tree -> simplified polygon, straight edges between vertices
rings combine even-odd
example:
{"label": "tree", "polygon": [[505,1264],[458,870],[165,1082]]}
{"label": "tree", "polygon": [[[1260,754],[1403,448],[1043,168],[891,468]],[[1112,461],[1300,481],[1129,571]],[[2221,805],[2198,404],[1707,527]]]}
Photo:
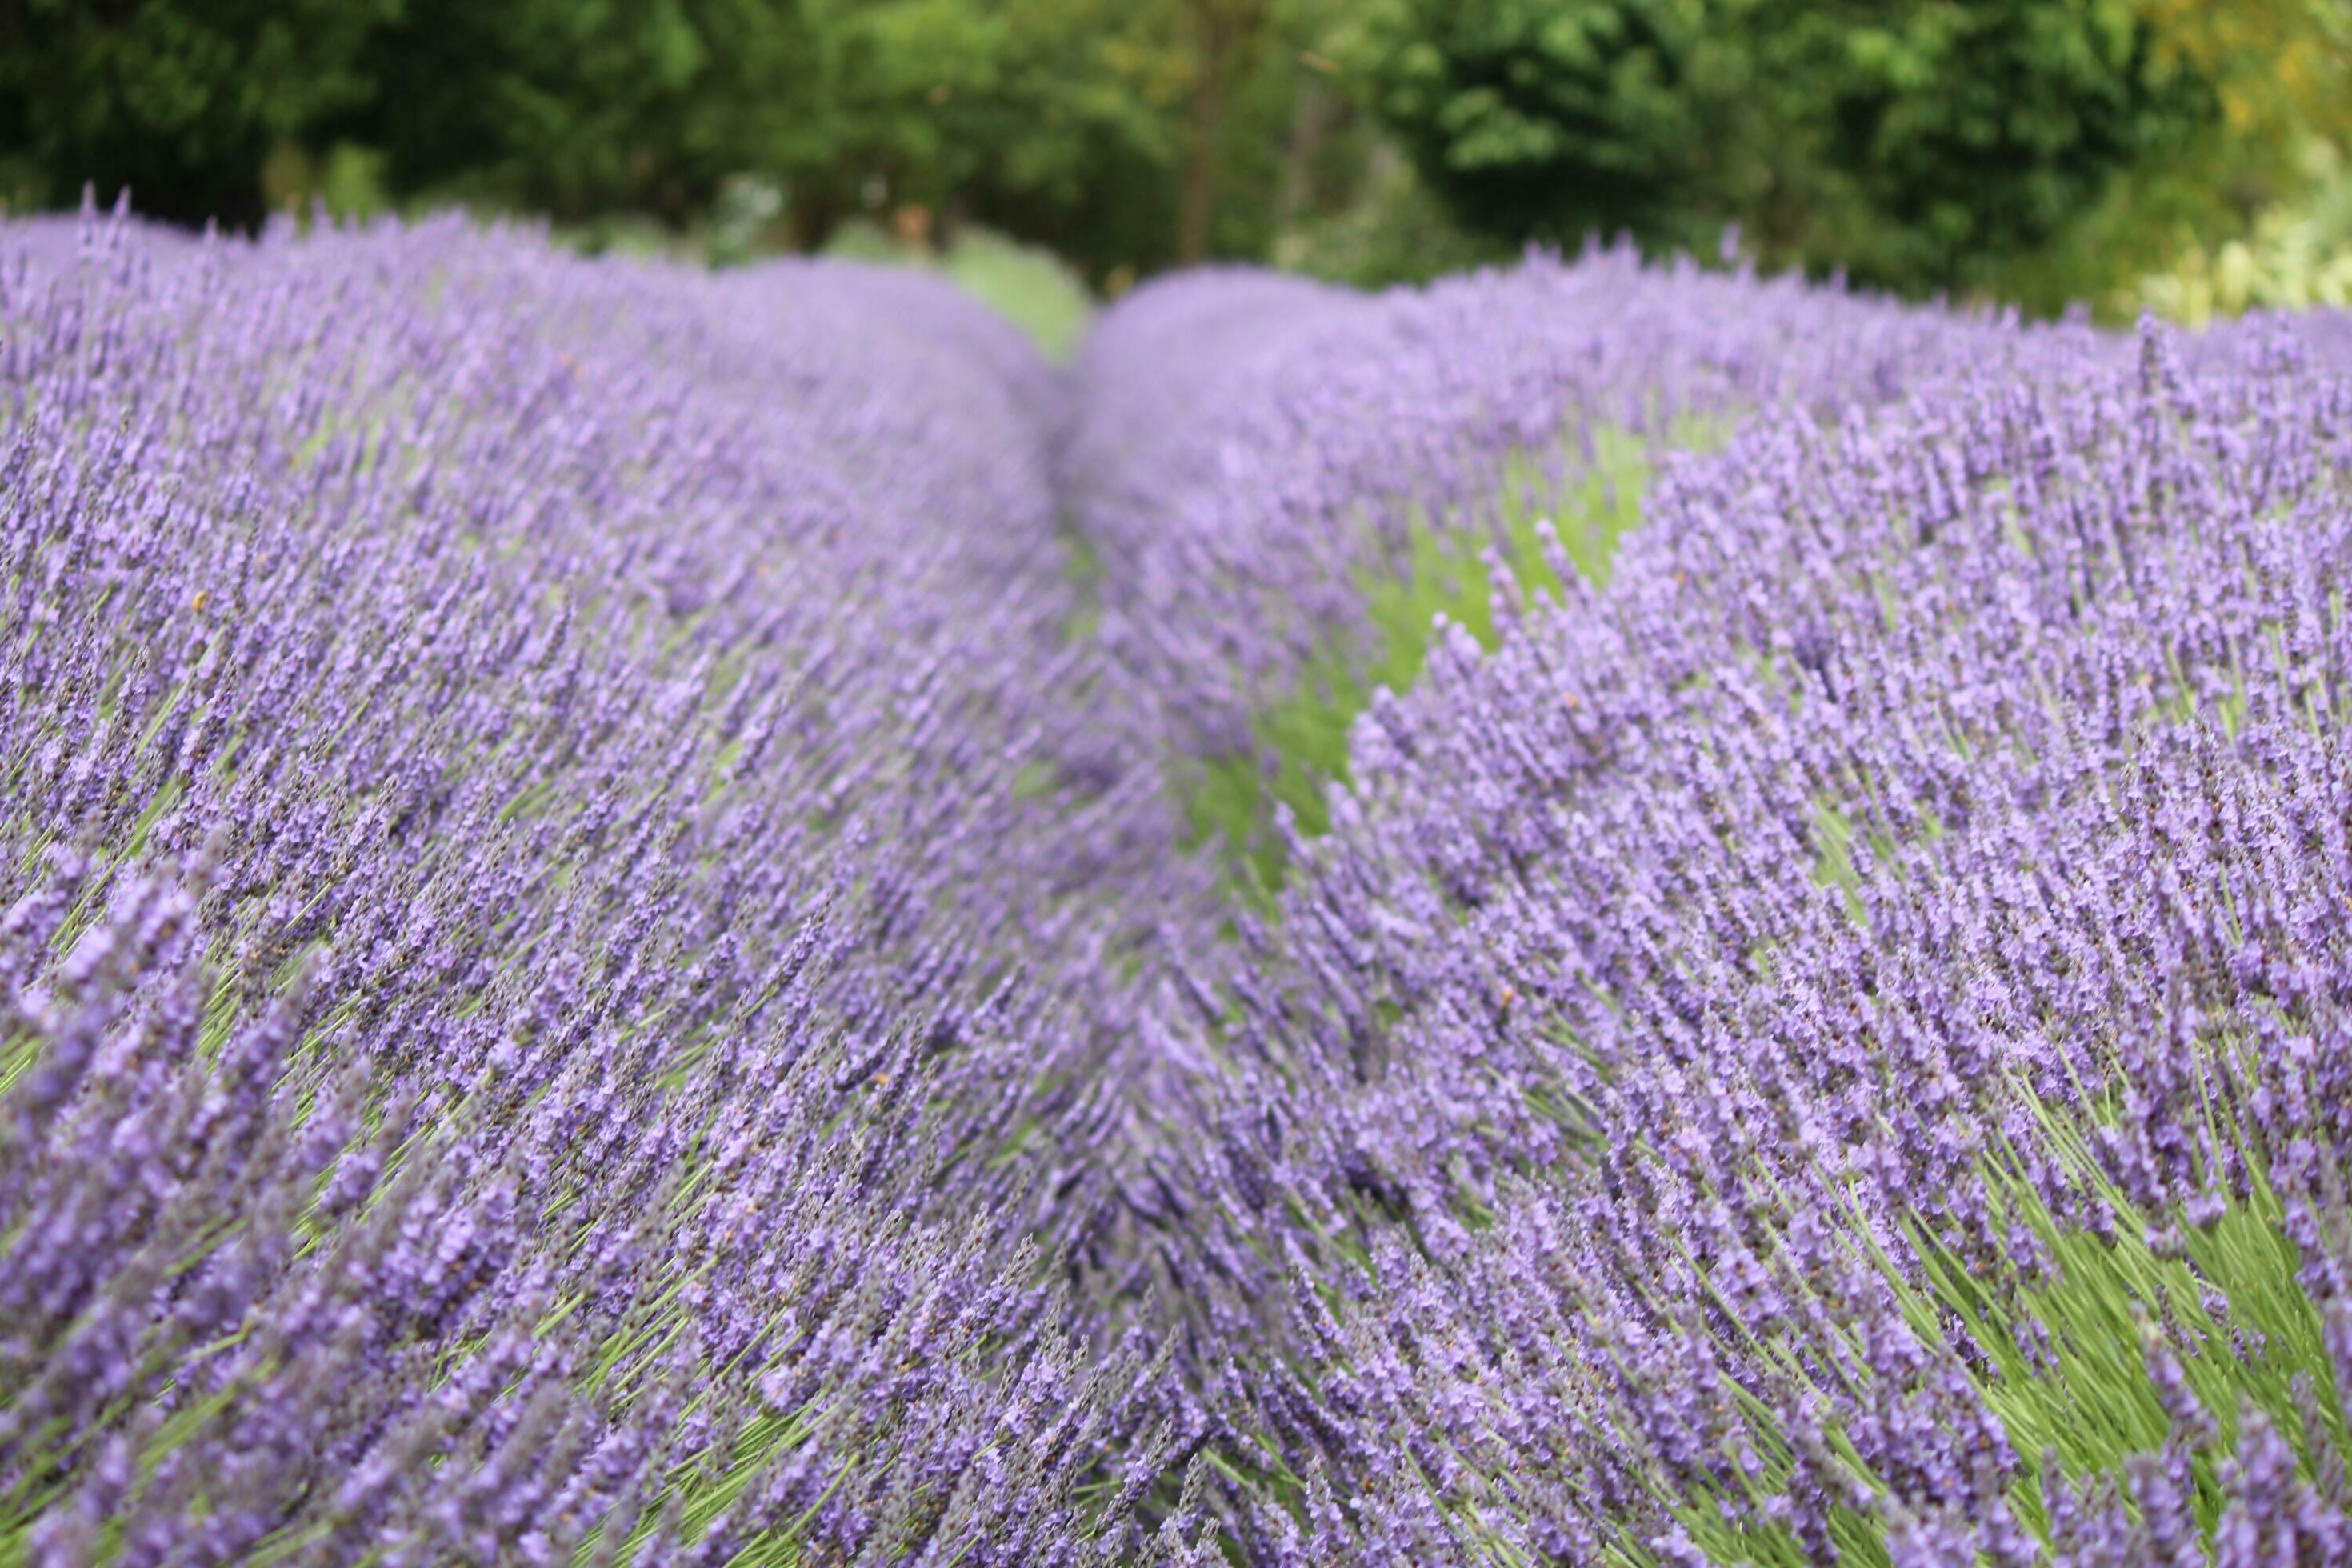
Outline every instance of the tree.
{"label": "tree", "polygon": [[824,7],[764,0],[404,0],[398,15],[373,36],[364,59],[374,89],[364,108],[336,123],[334,133],[383,149],[394,188],[408,194],[464,195],[532,207],[569,221],[626,209],[679,222],[705,209],[725,176],[825,152],[833,127],[824,87],[830,55]]}
{"label": "tree", "polygon": [[406,0],[403,14],[372,42],[367,58],[381,89],[366,111],[347,117],[336,133],[388,150],[394,185],[410,194],[470,193],[577,219],[625,208],[681,223],[705,209],[729,174],[761,174],[784,188],[795,239],[815,245],[845,217],[882,204],[1012,217],[1018,229],[1057,244],[1110,234],[1163,256],[1188,66],[1175,0]]}
{"label": "tree", "polygon": [[1166,189],[1178,149],[1174,118],[1184,83],[1184,65],[1170,5],[1104,0],[837,0],[825,8],[824,145],[793,144],[773,164],[808,201],[822,190],[835,207],[854,203],[866,183],[879,181],[892,201],[916,200],[947,211],[1002,222],[1025,236],[1084,252],[1094,226],[1165,253]]}
{"label": "tree", "polygon": [[1370,101],[1411,153],[1423,177],[1470,225],[1495,236],[1571,240],[1587,232],[1628,230],[1650,245],[1696,245],[1739,221],[1769,261],[1846,266],[1861,279],[1916,292],[1970,284],[2003,258],[2053,241],[2127,171],[2186,144],[2216,112],[2210,82],[2189,58],[2167,49],[2131,0],[1387,0],[1355,60]]}
{"label": "tree", "polygon": [[2218,114],[2212,83],[2186,58],[2164,50],[2155,28],[2125,0],[1967,0],[1966,4],[1851,0],[1799,5],[1793,1],[1763,46],[1767,72],[1784,84],[1787,119],[1802,126],[1831,173],[1851,182],[1865,221],[1842,236],[1842,259],[1860,277],[1901,287],[1958,287],[1976,281],[1991,263],[2053,242],[2131,169],[2187,149]]}
{"label": "tree", "polygon": [[367,99],[371,89],[359,60],[369,33],[396,10],[398,0],[0,0],[0,153],[30,172],[37,201],[70,204],[87,181],[106,199],[128,185],[140,210],[192,224],[212,218],[247,227],[262,216],[261,167],[273,146]]}
{"label": "tree", "polygon": [[680,227],[702,222],[731,179],[747,174],[782,189],[792,239],[817,245],[845,217],[887,205],[992,222],[1076,256],[1094,275],[1214,254],[1262,254],[1271,239],[1279,144],[1291,118],[1298,69],[1283,42],[1294,10],[1331,0],[0,0],[0,198],[70,205],[85,179],[133,185],[141,211],[182,221],[257,222],[268,192],[319,187],[321,169],[362,170],[400,203],[459,200],[541,211],[566,223],[638,214]]}
{"label": "tree", "polygon": [[1182,0],[1192,58],[1184,139],[1177,239],[1177,259],[1187,264],[1199,263],[1209,256],[1212,222],[1217,205],[1223,131],[1236,80],[1264,43],[1273,12],[1271,0]]}
{"label": "tree", "polygon": [[1354,57],[1375,110],[1398,136],[1425,181],[1474,228],[1508,237],[1571,239],[1590,230],[1629,230],[1650,241],[1679,238],[1694,216],[1723,205],[1717,156],[1734,101],[1726,71],[1739,62],[1721,26],[1727,6],[1715,0],[1392,0],[1362,32]]}

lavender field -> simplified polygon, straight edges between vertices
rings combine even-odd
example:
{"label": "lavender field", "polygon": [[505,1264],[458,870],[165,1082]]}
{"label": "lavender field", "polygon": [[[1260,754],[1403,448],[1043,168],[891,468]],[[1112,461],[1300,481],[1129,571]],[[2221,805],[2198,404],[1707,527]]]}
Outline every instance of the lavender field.
{"label": "lavender field", "polygon": [[1150,282],[1105,312],[1066,368],[938,278],[842,261],[776,260],[721,272],[562,252],[539,231],[445,219],[226,241],[90,214],[0,225],[0,1564],[1534,1565],[2352,1564],[2352,321],[2325,312],[2132,334],[1910,305],[1747,270],[1595,249],[1381,294],[1217,268]]}

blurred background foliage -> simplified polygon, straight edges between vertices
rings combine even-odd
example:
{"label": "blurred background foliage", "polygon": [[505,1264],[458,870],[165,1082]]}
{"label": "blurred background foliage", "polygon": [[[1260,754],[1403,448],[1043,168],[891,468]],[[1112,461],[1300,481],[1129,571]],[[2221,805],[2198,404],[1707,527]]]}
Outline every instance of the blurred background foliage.
{"label": "blurred background foliage", "polygon": [[1094,291],[1188,260],[1255,258],[1367,285],[1410,279],[1598,233],[1712,256],[1729,242],[1764,268],[1799,267],[1907,294],[2007,300],[2041,313],[2083,300],[2112,317],[2149,307],[2192,321],[2255,305],[2343,301],[2352,269],[2352,0],[0,0],[0,201],[16,209],[72,204],[88,183],[162,218],[251,226],[278,207],[352,214],[448,202],[543,214],[585,247],[664,247],[727,262],[777,249],[846,248],[944,267],[1066,337]]}

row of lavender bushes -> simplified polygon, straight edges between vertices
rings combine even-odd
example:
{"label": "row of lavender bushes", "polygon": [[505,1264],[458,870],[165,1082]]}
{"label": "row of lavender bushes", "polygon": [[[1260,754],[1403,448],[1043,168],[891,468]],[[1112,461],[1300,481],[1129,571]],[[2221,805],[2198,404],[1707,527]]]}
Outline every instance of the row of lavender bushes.
{"label": "row of lavender bushes", "polygon": [[[1129,1106],[1160,1069],[1135,1058],[1124,986],[1203,884],[1181,865],[1096,660],[1064,639],[1071,607],[1037,407],[1055,389],[1024,341],[940,283],[877,269],[793,262],[719,275],[565,257],[540,239],[447,223],[232,245],[92,219],[11,228],[0,241],[0,1561],[58,1563],[1044,1563],[1131,1552],[1135,1502],[1174,1440],[1139,1400],[1149,1347],[1076,1339],[1044,1266],[1093,1247]],[[1105,884],[1153,890],[1148,906],[1089,896]]]}
{"label": "row of lavender bushes", "polygon": [[[1180,279],[1113,312],[1083,361],[1075,493],[1109,558],[1108,626],[1186,743],[1272,774],[1302,763],[1268,715],[1337,702],[1352,727],[1319,836],[1270,790],[1256,803],[1288,858],[1288,882],[1170,992],[1223,1084],[1214,1135],[1192,1139],[1162,1248],[1196,1322],[1231,1554],[1266,1563],[2330,1563],[2352,1561],[2352,767],[2339,739],[2352,712],[2352,335],[2340,317],[2269,320],[2205,339],[1962,319],[1594,253],[1373,301],[1257,278]],[[1645,452],[1642,522],[1601,570],[1579,491],[1614,436]],[[1394,574],[1438,572],[1493,595],[1434,635],[1383,622]],[[1409,690],[1330,689],[1330,658],[1383,661],[1401,636],[1427,645]],[[1709,450],[1676,454],[1695,413]]]}
{"label": "row of lavender bushes", "polygon": [[446,223],[225,244],[90,216],[0,235],[0,1562],[54,1563],[2331,1563],[2350,1561],[2352,767],[2344,758],[2352,334],[2325,317],[2189,340],[1965,317],[1603,252],[1373,298],[1244,272],[1154,284],[1111,311],[1066,377],[940,282],[827,262],[697,275]]}

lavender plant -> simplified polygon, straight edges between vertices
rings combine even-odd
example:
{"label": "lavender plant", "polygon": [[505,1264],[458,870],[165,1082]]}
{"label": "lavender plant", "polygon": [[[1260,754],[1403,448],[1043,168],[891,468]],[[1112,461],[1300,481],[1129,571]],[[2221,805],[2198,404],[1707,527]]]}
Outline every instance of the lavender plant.
{"label": "lavender plant", "polygon": [[[1490,546],[1533,584],[1545,579],[1530,525],[1547,515],[1588,572],[1602,563],[1652,449],[1708,445],[1748,410],[1877,404],[1970,357],[2053,353],[2044,336],[1746,273],[1645,268],[1631,249],[1592,250],[1572,264],[1537,255],[1521,266],[1372,297],[1272,275],[1204,271],[1147,286],[1107,313],[1076,363],[1074,399],[1081,412],[1064,445],[1065,489],[1106,573],[1106,637],[1193,758],[1280,772],[1280,747],[1264,733],[1267,713],[1320,700],[1336,670],[1412,672],[1429,607],[1462,607],[1456,620],[1484,617],[1485,552]],[[1312,815],[1320,779],[1293,806]]]}
{"label": "lavender plant", "polygon": [[1083,655],[1067,647],[1043,437],[1022,411],[1048,384],[1024,345],[938,284],[804,263],[711,278],[561,258],[541,241],[456,225],[197,244],[91,218],[0,240],[0,759],[5,1015],[0,1033],[0,1557],[34,1563],[1072,1561],[1116,1548],[1171,1436],[1134,1398],[1125,1349],[1073,1338],[1038,1260],[1082,1245],[1126,1103],[1109,973],[1139,961],[1136,921],[1077,892],[1105,875],[1185,899],[1155,779],[1129,782]]}
{"label": "lavender plant", "polygon": [[1670,464],[1606,592],[1581,585],[1508,621],[1494,654],[1454,634],[1412,693],[1379,700],[1355,732],[1354,779],[1280,912],[1204,990],[1238,1085],[1202,1182],[1244,1196],[1223,1260],[1241,1299],[1288,1276],[1290,1310],[1265,1332],[1231,1448],[1249,1556],[1268,1562],[2342,1562],[2352,1550],[2343,1424],[2352,1388],[2343,1026],[2347,865],[2342,839],[2347,382],[2279,324],[2182,355],[2162,333],[2034,375],[1969,374],[1875,416],[1768,418],[1717,457]]}

